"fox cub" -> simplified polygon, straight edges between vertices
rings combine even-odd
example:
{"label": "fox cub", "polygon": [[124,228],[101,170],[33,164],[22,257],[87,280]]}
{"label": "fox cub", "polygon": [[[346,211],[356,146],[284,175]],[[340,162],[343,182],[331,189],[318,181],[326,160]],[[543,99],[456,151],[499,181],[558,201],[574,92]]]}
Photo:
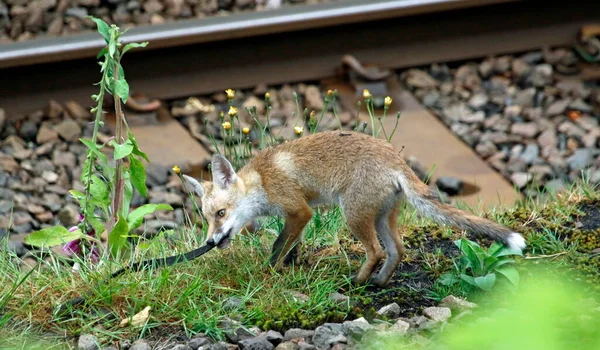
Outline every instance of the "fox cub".
{"label": "fox cub", "polygon": [[[318,133],[262,150],[236,173],[229,161],[219,154],[212,158],[212,182],[205,181],[201,183],[189,176],[183,175],[201,199],[202,210],[208,222],[208,243],[223,249],[228,247],[234,237],[247,224],[257,217],[278,215],[286,218],[283,230],[273,244],[271,263],[278,271],[284,265],[297,260],[303,229],[312,217],[312,207],[327,204],[338,204],[352,233],[364,245],[367,258],[353,279],[356,284],[371,283],[378,286],[387,285],[404,253],[403,243],[397,229],[397,220],[402,192],[417,210],[439,223],[485,235],[515,249],[523,249],[526,245],[522,236],[506,227],[440,202],[435,193],[419,179],[394,148],[386,141],[366,134],[351,132],[330,131]],[[374,270],[384,254],[378,239],[379,234],[388,258],[376,275]]]}

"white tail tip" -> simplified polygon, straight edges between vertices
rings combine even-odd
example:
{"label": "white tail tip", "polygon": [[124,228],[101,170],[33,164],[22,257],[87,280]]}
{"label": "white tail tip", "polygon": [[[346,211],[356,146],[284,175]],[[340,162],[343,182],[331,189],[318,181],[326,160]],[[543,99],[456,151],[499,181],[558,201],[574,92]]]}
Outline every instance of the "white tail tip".
{"label": "white tail tip", "polygon": [[521,234],[514,232],[509,235],[507,239],[507,243],[511,249],[517,249],[521,251],[526,247],[526,243],[525,240]]}

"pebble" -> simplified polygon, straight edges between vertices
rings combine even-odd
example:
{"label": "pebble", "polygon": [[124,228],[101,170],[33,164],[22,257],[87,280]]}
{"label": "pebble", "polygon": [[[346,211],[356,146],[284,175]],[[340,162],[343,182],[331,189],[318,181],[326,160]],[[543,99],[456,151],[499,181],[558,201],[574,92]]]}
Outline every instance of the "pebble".
{"label": "pebble", "polygon": [[400,306],[396,303],[395,302],[380,308],[377,312],[377,314],[391,318],[395,318],[399,316],[401,310]]}
{"label": "pebble", "polygon": [[100,344],[98,339],[94,336],[89,334],[84,334],[79,337],[78,342],[78,350],[98,350],[100,349],[99,344]]}
{"label": "pebble", "polygon": [[451,312],[450,308],[444,307],[428,307],[423,310],[423,314],[427,317],[434,321],[439,322],[445,322],[449,320],[451,316]]}

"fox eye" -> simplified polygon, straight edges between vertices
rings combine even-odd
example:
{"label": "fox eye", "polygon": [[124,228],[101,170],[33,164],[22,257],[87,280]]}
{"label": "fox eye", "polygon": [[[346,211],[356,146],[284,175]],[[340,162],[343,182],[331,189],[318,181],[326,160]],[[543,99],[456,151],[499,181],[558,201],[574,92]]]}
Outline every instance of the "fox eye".
{"label": "fox eye", "polygon": [[225,215],[225,209],[222,209],[217,212],[217,216],[222,217]]}

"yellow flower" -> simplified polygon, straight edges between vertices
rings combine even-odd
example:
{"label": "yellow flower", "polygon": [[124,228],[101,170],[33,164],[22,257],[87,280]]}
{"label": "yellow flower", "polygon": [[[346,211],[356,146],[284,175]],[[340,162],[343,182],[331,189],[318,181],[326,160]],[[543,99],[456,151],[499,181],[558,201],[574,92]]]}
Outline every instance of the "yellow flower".
{"label": "yellow flower", "polygon": [[303,132],[303,127],[300,127],[298,126],[294,128],[294,130],[296,134],[297,135],[301,135]]}
{"label": "yellow flower", "polygon": [[372,96],[369,90],[368,89],[364,89],[363,92],[363,97],[366,99],[373,97]]}
{"label": "yellow flower", "polygon": [[270,94],[271,93],[267,92],[265,94],[265,99],[268,100],[270,99]]}
{"label": "yellow flower", "polygon": [[327,91],[327,95],[330,97],[334,95],[334,91],[330,89],[330,90]]}
{"label": "yellow flower", "polygon": [[235,90],[231,89],[229,89],[225,90],[225,91],[227,95],[228,99],[233,99],[235,94]]}
{"label": "yellow flower", "polygon": [[175,166],[174,165],[172,169],[176,174],[180,174],[180,170],[181,171],[179,167],[176,165]]}
{"label": "yellow flower", "polygon": [[388,107],[392,104],[392,98],[390,96],[386,96],[384,100],[384,104],[387,108]]}
{"label": "yellow flower", "polygon": [[234,117],[237,115],[237,108],[232,106],[230,106],[230,108],[228,112],[228,115],[233,118]]}
{"label": "yellow flower", "polygon": [[226,130],[227,130],[227,131],[231,129],[231,123],[227,121],[227,122],[222,123],[222,127]]}
{"label": "yellow flower", "polygon": [[244,134],[248,134],[250,132],[250,128],[248,127],[244,127],[242,130],[242,131]]}

